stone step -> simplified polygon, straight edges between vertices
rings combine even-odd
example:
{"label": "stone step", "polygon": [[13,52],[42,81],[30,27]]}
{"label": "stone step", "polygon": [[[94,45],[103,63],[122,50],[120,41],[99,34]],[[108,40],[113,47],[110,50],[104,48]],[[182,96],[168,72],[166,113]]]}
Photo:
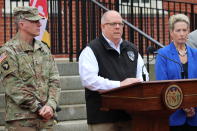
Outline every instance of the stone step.
{"label": "stone step", "polygon": [[62,91],[63,90],[73,90],[84,89],[84,87],[82,87],[82,86],[79,75],[74,75],[76,76],[60,76],[60,82]]}
{"label": "stone step", "polygon": [[[78,104],[76,105],[65,105],[61,106],[61,110],[62,111],[58,112],[58,118],[57,118],[59,122],[64,121],[79,120],[85,120],[86,118],[86,108],[85,104]],[[4,119],[5,113],[3,109],[1,109],[0,112],[0,126],[4,125],[5,121],[4,123]]]}
{"label": "stone step", "polygon": [[[59,103],[60,101],[60,105],[64,105],[79,104],[85,104],[85,91],[83,90],[62,90],[61,93]],[[4,94],[0,94],[0,101],[1,99],[0,105],[0,109],[3,108],[4,108],[5,104],[5,98]]]}
{"label": "stone step", "polygon": [[0,126],[0,131],[5,131],[5,130],[4,126]]}
{"label": "stone step", "polygon": [[87,121],[85,120],[78,120],[74,121],[66,121],[60,122],[54,127],[54,131],[88,131]]}
{"label": "stone step", "polygon": [[155,80],[155,70],[154,72],[155,68],[154,70],[154,64],[150,64],[150,69],[149,73],[150,81],[151,81]]}
{"label": "stone step", "polygon": [[85,91],[83,90],[62,90],[60,98],[59,102],[60,100],[60,105],[64,105],[77,104],[85,104]]}
{"label": "stone step", "polygon": [[76,105],[66,105],[60,106],[62,110],[59,112],[58,113],[58,121],[62,121],[75,120],[80,120],[88,118],[86,116],[86,105],[84,104],[78,104]]}
{"label": "stone step", "polygon": [[65,76],[76,75],[80,74],[78,72],[78,62],[59,62],[57,63],[58,69],[60,76]]}

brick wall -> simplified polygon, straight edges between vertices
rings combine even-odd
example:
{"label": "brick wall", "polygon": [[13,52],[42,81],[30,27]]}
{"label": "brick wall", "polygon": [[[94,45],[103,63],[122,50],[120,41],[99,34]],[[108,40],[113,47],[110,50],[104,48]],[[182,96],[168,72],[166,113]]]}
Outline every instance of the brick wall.
{"label": "brick wall", "polygon": [[4,41],[4,25],[3,22],[4,24],[3,18],[3,14],[2,10],[4,5],[4,0],[0,0],[0,35],[1,33],[0,38],[0,44],[1,46]]}
{"label": "brick wall", "polygon": [[[13,17],[10,17],[10,14],[4,14],[3,10],[4,4],[4,0],[0,0],[0,35],[1,33],[0,38],[0,46],[1,46],[13,36],[16,32],[15,26],[14,24]],[[4,31],[4,30],[6,30],[6,35]],[[5,22],[5,26],[4,24]],[[12,31],[11,29],[12,27]]]}
{"label": "brick wall", "polygon": [[195,0],[177,0],[175,1],[186,2],[197,3],[197,1]]}
{"label": "brick wall", "polygon": [[[164,23],[161,18],[161,16],[157,22],[155,18],[148,18],[146,21],[144,18],[140,21],[143,21],[143,27],[147,26],[146,29],[142,30],[144,31],[155,39],[159,41],[161,43],[165,45],[169,43],[169,39],[168,20],[168,15],[167,15],[163,17],[165,17]],[[4,0],[0,0],[0,31],[1,35],[0,40],[0,44],[1,46],[4,42],[5,41],[9,40],[12,35],[11,34],[15,35],[15,28],[13,33],[10,32],[12,26],[13,29],[15,26],[14,24],[10,25],[10,19],[11,21],[9,14],[6,14],[6,25],[5,27],[4,24],[4,18],[3,14],[2,9],[4,5]],[[64,25],[64,22],[63,22],[62,23],[62,27],[68,27],[66,28],[62,28],[62,42],[64,43],[63,50],[69,49],[70,48],[69,45],[65,45],[68,44],[70,42],[69,37],[69,27],[72,25],[66,24],[68,25]],[[73,9],[72,14],[73,15],[72,20],[73,20],[72,27],[73,31],[72,35],[73,39],[73,43],[76,43],[76,30],[77,32],[76,26],[75,19],[79,19],[79,23],[81,23],[81,18],[77,18],[76,15],[75,8],[76,6],[74,1],[73,0],[72,9]],[[174,10],[174,9],[178,10],[180,9],[184,12],[186,9],[186,7],[184,5],[176,5],[175,7],[173,3],[168,4],[167,2],[164,2],[164,7],[166,10],[169,9]],[[135,40],[134,43],[138,44],[138,35],[135,31],[134,36]],[[137,17],[134,23],[135,26],[139,27],[139,21]],[[67,9],[67,14],[62,15],[64,16],[68,16],[68,8],[64,9],[65,8],[62,8],[62,12],[66,12]],[[195,2],[197,3],[197,1],[195,0],[184,0],[186,1]],[[79,27],[80,32],[82,32],[82,26],[84,26],[80,24],[80,29]],[[73,48],[75,52],[76,50],[76,44],[74,44]],[[125,28],[126,32],[129,32],[129,30],[125,25]],[[82,47],[82,39],[80,39],[80,47]],[[69,4],[67,3],[63,3],[62,1],[62,7],[64,7],[64,4]],[[79,10],[81,10],[81,4],[79,4]],[[4,30],[6,26],[6,35],[5,33],[4,35]],[[186,10],[190,11],[192,9],[190,8],[189,8]],[[67,31],[67,36],[64,36],[64,35]],[[82,34],[80,33],[80,38],[82,38]],[[62,17],[62,21],[65,21],[64,20],[64,17]],[[151,28],[154,29],[152,32],[150,30]],[[129,34],[129,33],[127,33],[126,40]],[[4,41],[4,36],[6,36],[6,38]],[[163,27],[162,29],[163,25],[165,25],[164,28]],[[181,1],[185,1],[183,0],[178,0]],[[67,22],[68,24],[68,19],[67,18]],[[50,22],[49,20],[49,24],[51,24]],[[49,28],[49,32],[51,31]],[[110,0],[111,2],[113,1],[111,0]],[[159,29],[159,31],[156,30]],[[102,0],[105,1],[107,0]]]}
{"label": "brick wall", "polygon": [[173,1],[168,0],[164,0],[164,7],[163,5],[164,9],[169,10],[167,9],[180,11],[181,9],[182,12],[186,11],[186,10],[190,12],[192,9],[191,8],[191,4],[190,3],[196,3],[196,5],[194,4],[194,11],[197,12],[195,9],[196,9],[197,4],[197,0],[171,0]]}

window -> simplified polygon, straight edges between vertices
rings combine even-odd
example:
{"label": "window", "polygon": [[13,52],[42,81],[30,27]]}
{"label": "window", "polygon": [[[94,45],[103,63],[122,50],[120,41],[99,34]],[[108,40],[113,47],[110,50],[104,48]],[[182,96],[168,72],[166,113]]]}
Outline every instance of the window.
{"label": "window", "polygon": [[5,10],[6,15],[7,14],[13,13],[13,9],[18,6],[28,6],[29,4],[29,0],[5,0],[5,9],[2,9],[3,14]]}
{"label": "window", "polygon": [[[13,13],[13,9],[16,7],[21,6],[29,6],[29,1],[31,0],[5,0],[5,9],[3,9],[2,10],[2,11],[4,15],[4,10],[5,10],[6,14],[8,14]],[[59,8],[53,8],[53,7],[58,5],[57,1],[58,2],[57,0],[54,2],[53,2],[52,9],[52,13],[57,14],[59,10],[57,9]],[[50,5],[52,2],[47,3],[48,5],[48,11],[49,15],[51,10],[50,9],[51,6]]]}
{"label": "window", "polygon": [[[132,4],[133,6],[133,12],[137,14],[138,14],[139,10],[139,8],[141,8],[143,12],[139,12],[145,14],[154,14],[159,11],[160,13],[162,9],[162,0],[119,0],[120,6],[119,4],[120,13],[123,14],[127,14],[131,12],[128,12],[132,10],[131,7]],[[157,6],[157,10],[156,8]]]}
{"label": "window", "polygon": [[137,3],[145,3],[143,2],[147,3],[151,2],[154,1],[152,2],[157,1],[163,1],[161,0],[120,0],[120,2],[125,3],[132,3],[130,2]]}
{"label": "window", "polygon": [[148,3],[149,3],[150,0],[123,0],[120,2],[125,3],[132,2],[135,3],[139,3],[137,2],[141,3],[145,3],[143,2]]}
{"label": "window", "polygon": [[20,2],[18,1],[24,2],[22,1],[26,2],[25,1],[28,2],[30,1],[28,0],[9,0],[12,2]]}
{"label": "window", "polygon": [[149,0],[141,0],[142,3],[149,3]]}
{"label": "window", "polygon": [[127,3],[130,1],[128,0],[123,0],[120,2],[125,3],[126,2]]}

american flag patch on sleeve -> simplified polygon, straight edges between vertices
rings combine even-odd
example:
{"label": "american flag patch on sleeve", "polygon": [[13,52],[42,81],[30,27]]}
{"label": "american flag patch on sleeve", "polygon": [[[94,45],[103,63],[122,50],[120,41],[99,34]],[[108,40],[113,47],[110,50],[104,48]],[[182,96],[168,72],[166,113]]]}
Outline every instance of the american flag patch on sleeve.
{"label": "american flag patch on sleeve", "polygon": [[7,56],[5,52],[1,54],[0,57],[0,64],[5,58],[6,60]]}

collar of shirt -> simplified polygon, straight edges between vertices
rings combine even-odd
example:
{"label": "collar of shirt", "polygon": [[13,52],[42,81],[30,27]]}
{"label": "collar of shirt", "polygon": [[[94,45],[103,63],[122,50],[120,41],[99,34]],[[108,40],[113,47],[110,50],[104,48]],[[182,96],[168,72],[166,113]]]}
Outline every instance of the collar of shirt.
{"label": "collar of shirt", "polygon": [[110,40],[102,33],[103,36],[110,46],[111,47],[114,49],[120,54],[120,44],[121,46],[123,39],[122,41],[122,37],[120,40],[117,47],[116,47],[114,43]]}
{"label": "collar of shirt", "polygon": [[33,48],[30,44],[20,40],[19,39],[18,35],[19,36],[18,32],[14,39],[16,39],[19,43],[19,45],[17,47],[22,51],[28,51],[39,50],[37,49],[42,48],[37,41],[38,40],[33,39],[34,46]]}

